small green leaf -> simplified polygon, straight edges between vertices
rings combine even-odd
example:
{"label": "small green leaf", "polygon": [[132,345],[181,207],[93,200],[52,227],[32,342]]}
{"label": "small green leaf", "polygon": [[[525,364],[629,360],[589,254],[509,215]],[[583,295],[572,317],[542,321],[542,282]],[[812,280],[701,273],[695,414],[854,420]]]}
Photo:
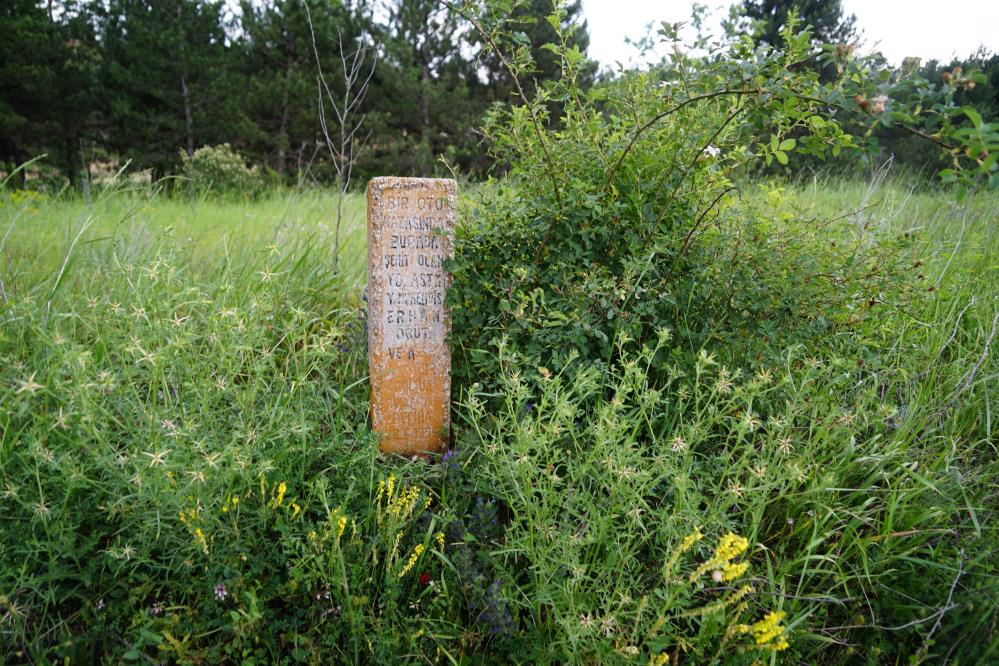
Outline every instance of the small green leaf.
{"label": "small green leaf", "polygon": [[774,152],[774,156],[776,157],[777,161],[784,165],[788,165],[788,157],[786,153],[779,150]]}
{"label": "small green leaf", "polygon": [[970,106],[964,106],[962,109],[965,114],[971,121],[976,128],[980,128],[983,124],[983,120],[981,116],[977,110]]}
{"label": "small green leaf", "polygon": [[782,141],[779,145],[779,151],[790,151],[794,149],[796,145],[796,140],[793,138],[789,138]]}

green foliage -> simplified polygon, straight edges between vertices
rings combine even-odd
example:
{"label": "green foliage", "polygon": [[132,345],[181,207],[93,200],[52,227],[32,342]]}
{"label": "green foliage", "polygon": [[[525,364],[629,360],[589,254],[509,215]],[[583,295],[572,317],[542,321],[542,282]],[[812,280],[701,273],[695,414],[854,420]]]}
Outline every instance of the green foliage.
{"label": "green foliage", "polygon": [[[511,164],[509,180],[486,190],[470,211],[456,243],[453,300],[457,349],[468,359],[459,372],[463,382],[486,381],[498,371],[489,344],[500,334],[516,349],[542,360],[567,348],[578,349],[582,363],[613,364],[613,340],[623,333],[639,347],[653,339],[661,322],[671,322],[686,350],[718,342],[736,359],[760,355],[759,340],[778,350],[792,343],[818,344],[874,314],[873,304],[905,302],[908,293],[921,287],[910,280],[906,238],[890,238],[877,229],[833,227],[834,248],[818,255],[812,249],[815,232],[832,222],[805,219],[784,208],[776,225],[772,217],[780,195],[761,206],[740,194],[745,174],[755,165],[788,164],[795,153],[819,158],[855,148],[858,141],[840,121],[854,98],[878,100],[869,112],[879,123],[892,123],[976,154],[995,155],[991,125],[972,131],[953,121],[968,112],[954,104],[951,90],[925,89],[908,82],[872,81],[870,64],[844,56],[841,79],[824,84],[817,73],[793,65],[815,53],[809,31],[797,32],[793,22],[784,30],[785,50],[757,47],[747,38],[710,47],[706,38],[694,46],[710,49],[706,56],[691,56],[678,46],[668,61],[649,72],[625,72],[616,83],[585,93],[577,84],[583,61],[562,40],[563,75],[524,104],[494,112],[484,130],[500,161]],[[962,183],[995,166],[955,157],[954,168],[943,176]],[[508,65],[516,73],[532,66],[527,48],[511,37]],[[503,20],[483,27],[492,44],[510,36]],[[900,109],[932,104],[934,110],[919,118]],[[564,115],[555,122],[548,118],[552,100],[564,105]]]}
{"label": "green foliage", "polygon": [[[53,19],[51,2],[47,7],[33,0],[13,0],[0,6],[0,169],[11,170],[42,152],[76,186],[77,174],[83,165],[82,142],[93,138],[99,99],[98,83],[103,56],[88,4],[74,0],[60,2],[58,22]],[[25,184],[23,173],[17,182],[22,188]]]}
{"label": "green foliage", "polygon": [[[875,221],[864,202],[822,216],[801,209],[778,187],[750,188],[743,179],[751,164],[791,165],[796,155],[833,156],[858,144],[845,128],[859,105],[870,116],[966,149],[977,139],[953,119],[966,116],[947,89],[914,88],[870,77],[869,63],[840,54],[843,77],[830,83],[794,64],[815,56],[809,33],[795,33],[793,23],[784,32],[784,51],[758,47],[744,38],[694,58],[679,50],[658,69],[625,74],[613,85],[585,92],[575,84],[578,62],[563,46],[563,77],[515,107],[495,110],[485,129],[499,159],[511,165],[510,177],[483,190],[466,211],[456,242],[452,304],[457,379],[470,395],[465,405],[467,448],[478,452],[480,486],[489,487],[511,516],[504,538],[504,577],[522,590],[526,662],[581,654],[598,663],[633,655],[648,660],[661,647],[652,628],[662,619],[681,661],[737,660],[731,627],[746,623],[724,614],[701,625],[683,623],[691,607],[717,599],[681,590],[663,600],[658,571],[674,546],[698,525],[746,535],[765,548],[773,595],[785,601],[792,624],[808,625],[814,642],[794,647],[803,661],[851,659],[826,646],[829,639],[859,646],[874,660],[935,656],[949,594],[972,566],[984,576],[996,563],[974,544],[989,492],[980,479],[969,497],[947,470],[960,454],[944,463],[930,441],[977,441],[969,470],[994,463],[990,425],[949,413],[983,362],[994,362],[995,323],[985,306],[975,334],[981,359],[931,385],[922,361],[899,350],[947,342],[948,324],[913,333],[910,322],[940,306],[922,267],[928,250],[908,228]],[[525,46],[511,37],[505,61],[515,73],[531,65]],[[984,165],[958,158],[952,176],[970,181]],[[981,657],[995,648],[991,638],[982,649],[947,641],[947,649]],[[501,21],[480,26],[493,44],[509,36]],[[995,613],[965,607],[975,626],[991,626]],[[799,438],[807,440],[807,457],[792,456]],[[898,110],[927,103],[925,116]],[[553,100],[565,110],[557,121],[549,116]],[[863,614],[877,629],[856,632]],[[907,481],[913,465],[930,475]],[[927,624],[902,639],[892,632]]]}
{"label": "green foliage", "polygon": [[[748,30],[755,40],[777,48],[781,47],[783,43],[782,31],[792,17],[796,16],[804,25],[810,26],[813,39],[820,43],[846,43],[855,37],[855,29],[856,19],[855,15],[843,16],[842,0],[743,0],[741,4],[735,6],[734,11],[749,22]],[[741,28],[736,25],[733,29]]]}
{"label": "green foliage", "polygon": [[[74,187],[92,162],[113,160],[151,171],[154,180],[179,173],[178,149],[191,156],[197,146],[230,143],[257,166],[274,169],[286,183],[328,181],[334,172],[323,155],[317,81],[321,72],[332,95],[342,97],[345,75],[340,57],[363,45],[377,63],[367,99],[351,108],[352,116],[365,122],[354,138],[358,175],[435,175],[453,167],[478,176],[491,167],[475,128],[492,102],[509,100],[512,90],[508,72],[486,51],[467,21],[440,2],[396,0],[377,13],[371,1],[275,0],[239,3],[239,12],[220,0],[182,0],[172,3],[125,0],[105,2],[14,0],[0,10],[0,162],[7,171],[44,152]],[[554,33],[544,20],[544,0],[537,0],[533,6],[518,8],[517,19],[538,65],[530,84],[558,76],[559,58],[544,48]],[[573,44],[584,54],[588,41],[578,1],[566,17],[566,25],[575,25]]]}
{"label": "green foliage", "polygon": [[223,3],[209,0],[183,0],[173,3],[150,3],[143,0],[114,0],[94,11],[99,17],[103,51],[102,85],[108,129],[108,146],[123,158],[132,160],[136,167],[152,169],[154,180],[176,171],[178,150],[183,149],[190,157],[197,146],[226,142],[231,134],[229,126],[235,119],[233,104],[237,85],[228,66],[230,51],[223,22]]}
{"label": "green foliage", "polygon": [[181,150],[180,155],[183,176],[189,189],[194,193],[201,195],[211,194],[224,196],[228,195],[243,196],[258,194],[264,184],[264,179],[256,168],[247,167],[242,156],[233,150],[229,143],[216,146],[206,146],[196,149],[191,157]]}
{"label": "green foliage", "polygon": [[[240,27],[244,35],[229,56],[230,75],[240,82],[240,89],[235,93],[240,114],[234,119],[225,140],[238,143],[241,152],[258,164],[265,164],[289,180],[314,159],[315,142],[319,137],[319,120],[317,110],[317,51],[327,81],[336,95],[342,94],[338,39],[343,39],[346,51],[352,49],[368,19],[361,6],[352,14],[340,2],[322,2],[315,0],[275,0],[271,2],[241,2]],[[320,162],[311,165],[318,177],[328,177],[328,169]],[[313,29],[309,29],[308,16],[312,19]],[[312,39],[314,33],[316,42],[314,51]]]}
{"label": "green foliage", "polygon": [[[532,663],[662,663],[663,654],[683,663],[748,663],[764,654],[788,647],[781,628],[755,641],[747,628],[774,611],[769,588],[759,590],[750,583],[749,562],[737,560],[749,543],[725,530],[747,526],[747,521],[727,518],[723,509],[701,509],[702,492],[708,492],[704,476],[716,473],[736,479],[741,468],[773,461],[729,458],[702,470],[692,450],[717,451],[712,443],[749,433],[739,419],[722,417],[732,405],[718,405],[713,419],[702,408],[731,390],[709,385],[707,356],[698,367],[698,381],[678,405],[671,389],[654,381],[650,368],[657,352],[669,346],[670,332],[662,328],[657,344],[623,360],[620,369],[609,374],[579,363],[575,351],[561,358],[554,371],[516,353],[503,341],[496,350],[501,369],[498,402],[475,386],[463,405],[462,449],[479,452],[471,471],[480,487],[489,488],[511,516],[504,532],[501,577],[515,582],[522,592],[514,601],[523,619],[523,658]],[[729,543],[729,547],[702,545],[700,527],[708,525],[718,536],[707,541]],[[680,422],[690,409],[697,413],[699,433],[687,430]],[[740,405],[760,400],[756,393]]]}
{"label": "green foliage", "polygon": [[[918,58],[908,59],[899,71],[893,73],[892,77],[904,77],[916,79],[921,87],[937,87],[950,89],[954,106],[960,109],[971,108],[978,116],[958,114],[954,119],[954,123],[966,129],[976,129],[980,127],[994,127],[999,121],[999,56],[980,50],[965,59],[952,61],[948,66],[933,60],[921,65]],[[941,154],[938,146],[897,128],[878,126],[874,133],[883,155],[892,155],[897,163],[908,166],[913,169],[930,169],[937,171],[951,167],[953,155]],[[999,178],[992,177],[988,183],[993,187],[999,187]],[[986,170],[991,177],[996,171],[994,167]],[[993,146],[996,142],[994,136],[991,141]],[[975,119],[982,121],[976,125]],[[990,156],[981,158],[983,162]]]}
{"label": "green foliage", "polygon": [[[802,333],[795,323],[819,318],[809,305],[831,280],[860,278],[862,260],[825,279],[816,277],[828,268],[813,258],[815,280],[785,281],[783,275],[808,274],[797,262],[792,233],[777,237],[756,211],[739,202],[732,172],[751,160],[787,162],[789,150],[820,153],[852,144],[834,121],[824,119],[794,87],[816,86],[814,74],[790,74],[788,68],[808,42],[797,37],[790,52],[753,52],[751,44],[735,44],[733,56],[696,69],[679,51],[673,67],[686,77],[683,87],[670,85],[673,73],[631,73],[612,86],[585,94],[574,85],[579,63],[566,57],[564,79],[541,90],[535,102],[494,114],[486,131],[500,158],[512,164],[511,181],[488,191],[467,217],[475,222],[460,230],[453,269],[456,342],[464,354],[486,349],[499,331],[518,349],[541,359],[566,348],[577,348],[582,362],[609,364],[614,356],[612,341],[623,332],[639,347],[654,338],[662,322],[688,321],[677,334],[689,347],[698,348],[711,338],[754,339],[768,330],[772,337]],[[464,380],[483,379],[497,370],[488,353],[464,365]],[[566,111],[557,128],[545,125],[548,100],[566,100]],[[766,143],[753,143],[760,126],[772,128]],[[804,129],[809,133],[797,140],[786,135]],[[733,247],[721,241],[740,239]],[[518,50],[511,61],[520,65]]]}
{"label": "green foliage", "polygon": [[[454,269],[455,449],[436,461],[382,460],[368,427],[363,309],[364,232],[361,200],[349,196],[343,257],[333,257],[329,196],[277,191],[255,200],[157,199],[152,190],[117,186],[84,200],[14,190],[0,201],[0,491],[8,508],[0,522],[0,650],[11,661],[234,663],[399,663],[750,663],[762,659],[812,663],[991,662],[999,652],[995,478],[999,472],[992,415],[998,354],[996,199],[978,190],[963,198],[815,180],[808,189],[745,182],[751,165],[798,167],[797,158],[851,150],[855,126],[889,122],[940,141],[954,160],[953,178],[989,177],[992,127],[951,90],[897,81],[846,52],[828,54],[845,76],[831,83],[792,65],[814,55],[811,36],[787,28],[781,52],[738,39],[693,55],[681,49],[658,67],[588,90],[587,64],[566,11],[550,16],[560,77],[529,90],[516,85],[538,65],[530,40],[509,30],[517,3],[462,4],[463,15],[495,53],[521,100],[492,112],[485,132],[511,177],[472,193],[463,208]],[[225,145],[187,159],[205,192],[248,177],[242,160]]]}
{"label": "green foliage", "polygon": [[[996,653],[996,582],[994,426],[987,415],[995,397],[996,200],[975,193],[957,207],[949,198],[889,186],[872,194],[828,180],[807,189],[744,188],[746,212],[809,234],[793,252],[819,261],[854,232],[874,240],[906,236],[922,266],[909,266],[924,298],[874,304],[870,314],[829,286],[827,317],[861,321],[820,345],[784,349],[756,340],[762,359],[731,365],[719,351],[689,347],[677,322],[663,321],[646,350],[616,333],[614,363],[606,373],[566,352],[543,362],[506,344],[499,350],[494,386],[469,387],[456,402],[453,426],[457,450],[439,462],[383,460],[367,427],[363,322],[359,305],[364,272],[363,201],[350,197],[341,273],[332,275],[330,196],[273,192],[253,202],[154,198],[145,190],[97,193],[93,203],[13,190],[0,201],[0,318],[0,492],[8,509],[0,526],[0,648],[9,662],[103,661],[397,663],[401,658],[507,663],[648,662],[749,663],[770,653],[756,649],[757,624],[784,612],[780,633],[790,646],[776,658],[812,664],[954,659],[989,661]],[[723,564],[714,551],[728,532],[747,538],[744,552]],[[859,207],[861,211],[823,227],[794,226],[800,217],[827,219]],[[770,280],[754,298],[801,274],[768,276],[769,263],[756,270]]]}

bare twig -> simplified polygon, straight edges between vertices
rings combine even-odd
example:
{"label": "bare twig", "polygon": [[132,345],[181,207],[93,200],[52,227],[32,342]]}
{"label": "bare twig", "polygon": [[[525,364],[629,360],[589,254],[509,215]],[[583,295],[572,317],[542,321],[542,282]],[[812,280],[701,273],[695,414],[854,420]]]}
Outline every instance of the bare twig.
{"label": "bare twig", "polygon": [[[955,151],[958,147],[947,143],[938,137],[933,136],[915,128],[901,123],[894,126],[900,129],[937,145],[947,151]],[[791,89],[790,91],[801,100],[823,105],[827,107],[838,109],[848,113],[854,112],[855,110],[833,101],[807,95],[803,94]],[[869,117],[874,115],[868,113]]]}
{"label": "bare twig", "polygon": [[[376,67],[378,54],[374,53],[369,67],[368,49],[364,44],[363,35],[359,37],[357,49],[349,53],[345,51],[342,32],[337,28],[338,48],[344,86],[342,97],[338,100],[331,91],[324,74],[308,2],[304,2],[317,69],[318,105],[320,122],[323,138],[330,153],[333,166],[337,176],[337,211],[334,238],[333,272],[337,275],[339,264],[340,236],[343,217],[343,204],[351,183],[353,167],[366,146],[370,132],[361,139],[357,136],[363,127],[366,115],[360,111]],[[337,123],[336,137],[332,137],[327,122],[326,100]]]}
{"label": "bare twig", "polygon": [[682,170],[680,177],[674,187],[667,201],[666,206],[668,207],[675,197],[686,178],[691,172],[703,153],[708,149],[729,123],[745,110],[746,106],[739,106],[731,113],[726,118],[719,126],[709,139],[709,140],[702,145],[685,169]]}
{"label": "bare twig", "polygon": [[890,626],[867,624],[845,625],[833,627],[819,627],[814,630],[824,633],[830,633],[843,630],[864,629],[897,632],[934,620],[938,619],[951,610],[959,606],[960,604],[949,603],[937,609],[929,615],[900,625]]}
{"label": "bare twig", "polygon": [[728,193],[739,189],[735,186],[729,186],[720,192],[708,206],[703,210],[689,230],[685,237],[680,250],[674,257],[669,270],[663,280],[663,282],[667,282],[670,278],[677,263],[686,252],[701,224],[706,216],[718,203]]}
{"label": "bare twig", "polygon": [[950,400],[936,415],[941,416],[950,409],[960,396],[972,383],[979,370],[989,356],[991,349],[991,345],[995,337],[999,323],[999,312],[997,312],[992,322],[991,330],[984,347],[982,353],[974,365],[962,377],[958,384],[954,394]]}
{"label": "bare twig", "polygon": [[[962,550],[960,556],[958,570],[952,583],[945,606],[947,608],[953,608],[952,602],[955,590],[960,578],[963,573],[963,568],[964,554]],[[939,627],[944,615],[945,610],[939,614],[936,621],[923,642],[928,646],[933,635]]]}

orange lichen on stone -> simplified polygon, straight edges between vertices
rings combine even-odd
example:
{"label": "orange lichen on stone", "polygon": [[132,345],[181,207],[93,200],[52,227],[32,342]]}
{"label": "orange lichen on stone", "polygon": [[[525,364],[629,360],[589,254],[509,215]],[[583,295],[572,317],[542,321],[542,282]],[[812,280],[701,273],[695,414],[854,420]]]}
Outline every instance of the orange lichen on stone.
{"label": "orange lichen on stone", "polygon": [[421,456],[446,448],[450,417],[450,349],[448,343],[451,322],[444,302],[450,279],[444,269],[444,261],[450,254],[454,229],[457,187],[455,180],[385,177],[372,179],[368,188],[368,327],[372,429],[381,435],[381,452]]}

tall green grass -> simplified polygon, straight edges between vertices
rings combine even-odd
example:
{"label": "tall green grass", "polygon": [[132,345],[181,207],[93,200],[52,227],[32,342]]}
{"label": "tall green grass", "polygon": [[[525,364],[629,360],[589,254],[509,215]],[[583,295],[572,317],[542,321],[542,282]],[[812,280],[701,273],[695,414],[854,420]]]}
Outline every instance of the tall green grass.
{"label": "tall green grass", "polygon": [[[949,194],[907,190],[903,183],[861,184],[819,179],[793,187],[789,198],[807,220],[814,253],[841,239],[912,234],[914,298],[815,348],[769,349],[759,364],[724,368],[722,349],[691,350],[665,383],[651,378],[649,359],[674,347],[677,322],[663,322],[659,349],[625,353],[613,371],[598,374],[566,357],[560,366],[545,368],[502,347],[490,349],[504,367],[497,394],[472,385],[455,398],[455,452],[442,461],[382,460],[368,428],[363,289],[365,269],[363,200],[351,198],[339,274],[332,274],[332,197],[316,192],[279,193],[246,203],[155,196],[149,191],[107,191],[91,200],[6,196],[0,208],[0,494],[0,649],[9,663],[80,661],[470,663],[683,663],[955,661],[984,664],[999,658],[996,397],[999,294],[998,199],[976,194],[957,204]],[[702,570],[728,532],[747,537],[743,574],[721,582],[721,562]],[[752,627],[774,612],[784,612],[788,650],[756,645]],[[772,185],[750,195],[765,201]]]}
{"label": "tall green grass", "polygon": [[[601,376],[565,357],[563,367],[543,368],[499,345],[494,351],[503,363],[499,398],[471,393],[465,406],[467,450],[476,452],[478,487],[490,488],[511,513],[502,548],[503,579],[522,581],[518,603],[539,661],[552,652],[611,662],[634,646],[646,660],[666,645],[682,663],[737,662],[748,658],[728,631],[738,619],[723,611],[710,622],[692,623],[689,604],[710,603],[737,587],[704,583],[701,597],[690,600],[683,581],[669,580],[660,569],[685,535],[701,530],[718,537],[728,530],[750,537],[753,593],[744,598],[757,618],[774,608],[788,614],[794,652],[777,659],[809,663],[992,662],[999,656],[996,500],[997,449],[993,410],[996,395],[999,256],[996,238],[999,199],[981,194],[957,203],[946,193],[909,192],[902,183],[859,184],[826,180],[782,194],[767,183],[746,196],[791,204],[812,253],[900,236],[912,239],[906,299],[865,293],[835,301],[827,316],[859,322],[810,346],[758,350],[759,363],[725,368],[724,348],[677,355],[666,385],[650,381],[662,351],[622,352],[618,371]],[[670,349],[675,322],[663,322],[661,348]]]}
{"label": "tall green grass", "polygon": [[[8,291],[26,293],[46,282],[53,285],[65,260],[73,261],[79,267],[67,276],[82,281],[109,261],[147,258],[168,249],[184,261],[184,269],[192,280],[205,279],[226,264],[238,263],[242,269],[262,268],[269,254],[289,255],[305,250],[321,259],[331,259],[336,211],[335,197],[317,192],[275,192],[257,200],[223,200],[162,196],[144,187],[135,191],[122,188],[109,189],[88,200],[76,197],[51,199],[43,194],[13,192],[4,205],[3,232]],[[363,197],[355,195],[348,197],[341,240],[342,277],[350,288],[360,289],[366,277],[366,221]]]}

